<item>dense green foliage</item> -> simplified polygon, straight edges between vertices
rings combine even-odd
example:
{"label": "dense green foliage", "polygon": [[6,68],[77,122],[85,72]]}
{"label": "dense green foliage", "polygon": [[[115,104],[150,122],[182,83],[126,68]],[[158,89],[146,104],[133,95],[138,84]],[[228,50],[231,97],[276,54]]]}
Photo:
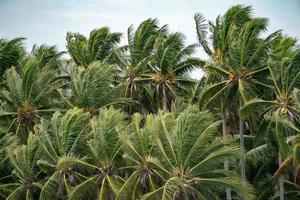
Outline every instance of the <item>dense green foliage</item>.
{"label": "dense green foliage", "polygon": [[[238,5],[232,7],[223,15],[218,16],[215,21],[208,21],[198,12],[194,18],[198,43],[187,45],[181,32],[170,33],[167,26],[160,26],[156,19],[147,19],[136,28],[130,26],[127,31],[127,45],[119,46],[122,34],[103,27],[93,30],[88,37],[78,33],[67,33],[66,42],[67,52],[60,52],[53,46],[35,45],[28,54],[23,46],[24,37],[10,40],[0,38],[0,199],[16,200],[99,199],[103,200],[152,199],[174,200],[253,199],[282,199],[292,200],[300,198],[300,50],[296,40],[279,32],[267,33],[268,19],[253,16],[251,7]],[[190,79],[190,73],[197,68],[201,69],[204,74],[201,80]],[[208,56],[207,60],[196,56],[197,48],[201,48]]]}

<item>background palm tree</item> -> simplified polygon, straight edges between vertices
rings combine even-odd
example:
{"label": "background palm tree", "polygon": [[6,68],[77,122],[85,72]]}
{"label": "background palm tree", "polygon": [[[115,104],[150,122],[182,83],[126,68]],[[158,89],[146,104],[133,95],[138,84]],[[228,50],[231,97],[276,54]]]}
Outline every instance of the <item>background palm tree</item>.
{"label": "background palm tree", "polygon": [[23,42],[25,38],[17,38],[10,40],[0,39],[0,77],[2,78],[3,75],[6,70],[7,69],[13,66],[16,67],[18,67],[21,63],[22,60],[25,55],[25,50],[23,46]]}
{"label": "background palm tree", "polygon": [[119,93],[120,89],[114,85],[114,78],[117,68],[113,65],[105,64],[98,61],[96,61],[85,67],[79,66],[71,66],[69,72],[70,70],[69,78],[70,80],[66,82],[66,90],[60,90],[60,93],[63,98],[68,106],[73,107],[79,107],[91,112],[92,113],[96,112],[100,107],[105,106],[112,104],[125,102],[125,100]]}
{"label": "background palm tree", "polygon": [[184,43],[184,35],[178,32],[179,33],[167,34],[161,34],[156,40],[154,46],[154,51],[153,60],[149,64],[151,68],[151,72],[143,75],[146,81],[148,76],[155,89],[155,95],[160,108],[164,108],[170,110],[172,103],[177,96],[182,96],[188,93],[188,87],[194,87],[195,81],[188,76],[188,73],[200,65],[204,63],[204,62],[197,58],[191,56],[195,51],[196,44],[185,46]]}
{"label": "background palm tree", "polygon": [[[114,53],[114,59],[120,69],[120,73],[119,75],[120,81],[124,88],[124,97],[128,97],[138,101],[146,110],[151,111],[153,106],[152,102],[150,98],[153,96],[147,85],[143,84],[144,80],[140,76],[152,70],[148,65],[148,64],[152,58],[152,54],[155,41],[158,35],[164,33],[166,30],[166,26],[159,28],[157,19],[151,19],[151,18],[144,21],[134,30],[133,26],[130,26],[127,31],[127,38],[128,44],[115,50]],[[132,107],[129,108],[132,110]]]}
{"label": "background palm tree", "polygon": [[[283,173],[287,171],[285,170],[290,167],[294,161],[295,170],[294,179],[296,186],[299,178],[298,158],[297,154],[298,150],[299,136],[299,129],[294,126],[290,121],[284,118],[285,117],[277,113],[272,116],[268,116],[273,123],[274,121],[275,127],[275,131],[280,148],[279,154],[278,152],[279,158],[278,169],[274,174],[274,178],[276,181],[279,176],[279,189],[278,196],[281,200],[286,198],[289,199],[288,197],[293,196],[294,190],[286,192],[285,190],[284,183],[285,183]],[[293,136],[288,137],[285,141],[283,137],[288,135],[288,132],[291,136],[293,131]],[[290,182],[286,181],[287,185],[290,186]],[[285,173],[286,176],[290,173]],[[298,196],[297,192],[295,196]]]}
{"label": "background palm tree", "polygon": [[[298,78],[299,80],[300,73],[295,69],[298,67],[300,58],[300,52],[292,50],[296,42],[291,38],[280,37],[275,42],[273,49],[272,56],[269,61],[268,67],[270,71],[271,79],[273,87],[274,85],[273,96],[269,100],[255,99],[248,101],[241,111],[241,114],[245,116],[248,115],[244,112],[249,112],[251,109],[251,112],[255,111],[261,115],[266,115],[277,116],[281,118],[285,118],[294,123],[299,124],[299,119],[297,119],[297,110],[295,102],[293,99],[293,90],[299,83]],[[286,139],[288,133],[284,133],[282,128],[281,132],[276,131],[277,137],[276,137],[280,148],[279,159],[279,166],[283,160],[282,156],[286,156],[285,150],[286,146],[284,137]],[[281,199],[284,199],[283,177],[280,177],[280,189]],[[271,125],[267,125],[267,127],[271,128]],[[263,119],[261,124],[265,123]]]}
{"label": "background palm tree", "polygon": [[72,59],[77,65],[82,66],[87,66],[94,61],[99,60],[97,61],[111,62],[110,56],[113,50],[119,42],[122,34],[117,32],[111,32],[109,27],[101,27],[90,32],[90,35],[88,39],[83,35],[79,33],[68,32],[66,37],[67,43],[66,47]]}
{"label": "background palm tree", "polygon": [[[289,149],[285,148],[284,150],[286,154],[286,158],[285,159],[280,165],[274,175],[275,177],[276,178],[282,174],[287,168],[293,165],[294,166],[296,170],[295,169],[294,181],[296,185],[299,185],[300,181],[300,160],[299,156],[300,148],[300,140],[299,135],[300,131],[298,127],[293,124],[290,120],[284,118],[280,118],[279,123],[286,127],[290,129],[294,132],[299,133],[293,137],[289,138],[288,142],[289,148]],[[300,90],[298,89],[294,89],[293,94],[293,100],[296,104],[294,112],[298,113],[299,115],[300,109]]]}
{"label": "background palm tree", "polygon": [[45,44],[39,46],[35,44],[36,45],[33,45],[32,49],[26,60],[25,58],[25,63],[27,59],[34,59],[38,61],[41,68],[46,66],[51,67],[55,69],[59,69],[61,67],[62,63],[62,57],[65,53],[64,51],[60,52],[57,50],[56,46],[49,46]]}
{"label": "background palm tree", "polygon": [[[199,13],[196,13],[194,17],[196,28],[198,40],[199,43],[209,57],[208,66],[211,63],[216,66],[223,67],[226,63],[228,59],[229,55],[229,47],[232,41],[236,37],[232,36],[237,34],[241,29],[244,24],[251,19],[251,7],[247,7],[240,5],[231,7],[223,16],[218,16],[214,23],[210,21],[207,25],[205,18]],[[216,103],[220,109],[220,114],[222,121],[222,130],[224,138],[228,137],[230,134],[229,126],[230,110],[236,106],[236,102],[229,99],[230,95],[224,91],[217,95],[221,98]],[[205,86],[223,81],[223,77],[217,74],[204,69],[206,71],[207,75]],[[230,190],[226,188],[226,196],[227,200],[231,200],[232,199]],[[226,159],[224,162],[224,169],[227,170],[229,169],[229,164]],[[211,35],[212,41],[208,41],[208,28],[210,28]]]}
{"label": "background palm tree", "polygon": [[[266,64],[266,54],[269,46],[277,33],[272,34],[264,39],[260,39],[258,36],[261,32],[265,30],[267,24],[267,20],[262,18],[254,18],[244,24],[240,31],[238,38],[230,44],[229,51],[230,53],[227,61],[224,66],[212,65],[207,65],[206,69],[210,71],[210,73],[214,73],[221,77],[221,81],[207,87],[207,89],[203,92],[202,97],[204,99],[208,99],[205,104],[207,104],[226,91],[231,99],[235,101],[238,107],[242,107],[245,101],[249,100],[253,96],[260,93],[260,88],[265,85],[263,77],[264,77],[268,71]],[[240,148],[243,153],[245,152],[244,147],[244,122],[240,117],[239,122]],[[241,175],[244,181],[246,180],[245,161],[242,157],[240,165],[241,165]]]}

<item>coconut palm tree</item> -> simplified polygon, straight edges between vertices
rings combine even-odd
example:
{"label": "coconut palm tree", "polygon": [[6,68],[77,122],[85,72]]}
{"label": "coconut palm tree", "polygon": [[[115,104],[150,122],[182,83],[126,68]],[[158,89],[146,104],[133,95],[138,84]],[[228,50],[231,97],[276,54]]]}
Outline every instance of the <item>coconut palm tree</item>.
{"label": "coconut palm tree", "polygon": [[[200,65],[204,65],[204,62],[197,58],[191,56],[195,51],[196,44],[185,46],[184,43],[184,34],[177,32],[178,33],[168,34],[170,35],[162,34],[156,39],[154,46],[154,51],[153,60],[149,64],[153,72],[141,75],[146,78],[143,80],[150,80],[155,88],[155,95],[160,108],[164,108],[170,110],[172,103],[177,96],[182,96],[188,93],[187,87],[194,87],[196,81],[188,77],[188,73]],[[142,80],[143,78],[139,79]]]}
{"label": "coconut palm tree", "polygon": [[162,199],[220,199],[216,192],[225,188],[229,188],[241,195],[245,195],[248,199],[254,199],[251,186],[239,179],[237,174],[223,170],[223,165],[224,159],[239,158],[241,153],[238,148],[229,144],[217,136],[217,128],[221,121],[215,122],[213,116],[206,111],[200,111],[194,106],[188,108],[180,114],[177,118],[171,113],[159,113],[154,122],[152,130],[153,138],[157,156],[162,163],[163,169],[161,170],[162,176],[165,179],[162,186],[154,191],[144,195],[143,199],[151,199],[155,197]]}
{"label": "coconut palm tree", "polygon": [[[278,167],[273,176],[273,180],[277,180],[279,177],[279,192],[274,194],[274,198],[283,199],[293,199],[299,197],[299,192],[295,191],[295,188],[290,186],[299,187],[300,168],[299,161],[299,138],[300,130],[288,119],[282,115],[278,113],[268,117],[271,122],[274,123],[275,129],[274,131],[277,137],[277,140],[279,144],[280,149],[279,156],[279,160]],[[291,168],[293,165],[294,177],[294,184],[289,181],[285,180],[283,174],[289,174],[288,168]],[[287,137],[288,133],[290,135]]]}
{"label": "coconut palm tree", "polygon": [[[252,8],[248,6],[236,5],[229,8],[223,16],[218,16],[214,22],[210,21],[211,22],[207,23],[204,17],[200,13],[196,13],[194,17],[195,22],[196,26],[196,30],[198,41],[201,46],[205,52],[209,57],[211,61],[218,63],[218,65],[222,65],[226,64],[226,60],[229,55],[229,48],[233,40],[238,36],[239,32],[245,23],[252,19],[252,15],[251,17]],[[208,27],[210,31],[211,41],[208,40]]]}
{"label": "coconut palm tree", "polygon": [[87,152],[87,142],[89,133],[91,129],[90,126],[90,115],[81,109],[75,108],[70,110],[69,110],[64,114],[57,112],[54,114],[50,121],[45,119],[41,119],[41,124],[37,125],[35,134],[39,142],[40,152],[40,158],[37,162],[38,166],[46,175],[45,181],[41,190],[40,197],[41,200],[58,199],[65,199],[73,186],[80,183],[86,179],[85,174],[89,173],[90,166],[83,161],[83,157]]}
{"label": "coconut palm tree", "polygon": [[[221,65],[210,64],[206,66],[206,70],[218,75],[220,77],[222,77],[220,81],[214,84],[208,86],[202,94],[202,97],[206,105],[220,95],[226,91],[229,97],[237,102],[238,107],[242,107],[245,101],[249,101],[251,97],[261,94],[261,88],[267,86],[264,80],[268,72],[268,68],[266,65],[268,48],[278,33],[276,32],[268,36],[264,40],[258,37],[261,32],[266,30],[267,23],[267,19],[263,18],[254,18],[243,25],[237,38],[233,41],[229,47],[229,56],[223,66]],[[244,146],[244,121],[239,117],[239,123],[240,147],[244,155],[245,151]],[[246,180],[245,161],[243,157],[240,164],[241,166],[241,175],[243,180]]]}
{"label": "coconut palm tree", "polygon": [[107,64],[101,63],[100,61],[96,61],[85,67],[79,66],[71,66],[70,69],[69,80],[66,84],[66,90],[60,90],[61,95],[69,107],[77,107],[82,108],[93,113],[97,111],[97,109],[110,104],[122,103],[126,102],[125,98],[121,98],[118,87],[114,85],[114,76],[117,71],[115,66]]}
{"label": "coconut palm tree", "polygon": [[[268,67],[270,71],[272,83],[274,86],[274,96],[267,100],[257,99],[249,100],[241,110],[242,115],[246,116],[249,111],[253,112],[255,111],[262,115],[278,115],[279,118],[285,118],[293,123],[299,123],[298,115],[296,105],[293,96],[293,91],[295,87],[299,86],[299,80],[300,72],[298,68],[300,63],[300,50],[294,50],[295,44],[295,40],[291,38],[287,37],[283,37],[279,36],[277,40],[273,46],[273,50],[269,62]],[[286,147],[285,142],[282,137],[285,137],[282,131],[277,132],[278,133],[277,138],[281,151],[279,154],[279,166],[283,160],[282,156],[286,153],[283,152]],[[281,199],[284,199],[283,177],[280,178]],[[270,124],[266,126],[271,127]],[[262,123],[266,123],[263,120]]]}
{"label": "coconut palm tree", "polygon": [[[40,117],[50,112],[53,112],[58,105],[59,101],[58,97],[57,88],[61,87],[61,81],[56,79],[54,71],[46,67],[41,69],[38,60],[32,59],[27,62],[24,66],[24,72],[20,75],[15,68],[12,68],[7,71],[5,75],[5,84],[2,88],[1,93],[1,103],[0,114],[1,118],[7,120],[8,127],[8,131],[14,130],[18,134],[25,127],[25,136],[30,132],[34,132],[34,126]],[[19,137],[24,138],[24,135]]]}
{"label": "coconut palm tree", "polygon": [[42,186],[41,180],[39,176],[41,172],[37,165],[37,162],[39,158],[39,152],[38,150],[39,146],[37,138],[32,134],[30,134],[27,140],[27,144],[25,145],[14,146],[10,146],[8,151],[9,159],[11,165],[13,169],[11,176],[13,180],[9,183],[0,184],[0,191],[4,191],[6,192],[1,192],[1,196],[7,192],[6,198],[7,200],[22,199],[26,200],[31,199],[37,199],[41,190]]}
{"label": "coconut palm tree", "polygon": [[[241,114],[245,116],[248,111],[260,110],[262,114],[280,112],[285,115],[290,120],[295,122],[297,115],[295,107],[296,105],[294,100],[293,102],[293,94],[294,88],[299,86],[299,82],[300,70],[298,69],[300,61],[300,50],[293,50],[294,45],[292,44],[285,50],[286,46],[282,47],[281,52],[275,52],[280,50],[278,48],[274,50],[273,57],[275,57],[279,54],[286,54],[288,57],[281,56],[274,59],[272,57],[269,61],[268,67],[274,91],[273,99],[269,100],[264,100],[256,98],[249,101],[245,105],[240,111]],[[287,42],[291,40],[291,38],[279,38],[283,43]],[[266,109],[261,110],[265,107]]]}
{"label": "coconut palm tree", "polygon": [[123,167],[121,145],[122,145],[118,136],[118,130],[122,131],[126,127],[125,114],[112,108],[108,109],[102,109],[97,117],[92,119],[91,125],[92,127],[91,138],[88,142],[88,157],[89,165],[96,171],[89,178],[74,188],[74,189],[70,194],[70,199],[87,199],[114,200],[124,181],[121,168]]}
{"label": "coconut palm tree", "polygon": [[[208,60],[207,65],[211,65],[218,66],[222,67],[226,65],[229,55],[229,47],[240,31],[243,25],[247,22],[252,18],[251,13],[252,10],[251,7],[247,7],[240,5],[229,8],[223,16],[218,16],[215,22],[211,22],[207,23],[204,17],[200,13],[196,13],[194,17],[196,27],[198,42],[209,57],[209,62]],[[212,108],[218,107],[220,112],[220,117],[222,120],[222,128],[224,139],[230,135],[229,124],[229,120],[231,113],[228,111],[232,108],[236,107],[236,101],[234,99],[230,99],[231,95],[222,91],[218,96],[219,98]],[[223,77],[216,73],[211,72],[205,68],[203,68],[207,74],[205,86],[212,84],[219,83],[223,81]],[[226,188],[226,196],[227,200],[231,200],[232,199],[230,190]],[[227,170],[229,169],[228,161],[224,160],[224,169]],[[212,40],[210,42],[208,39],[208,27],[209,29]],[[206,90],[203,89],[201,93]],[[213,103],[210,101],[210,105]]]}
{"label": "coconut palm tree", "polygon": [[[150,19],[143,21],[135,31],[132,25],[128,28],[127,33],[127,38],[128,44],[119,48],[114,51],[114,59],[120,69],[120,73],[119,76],[121,84],[124,86],[124,97],[128,97],[138,101],[145,107],[148,111],[152,109],[152,104],[150,99],[144,97],[151,97],[153,96],[147,85],[143,84],[144,80],[138,80],[141,78],[141,74],[151,71],[151,68],[147,65],[152,58],[152,54],[155,41],[158,35],[164,33],[166,30],[166,26],[159,28],[157,19]],[[144,100],[145,102],[140,101]]]}
{"label": "coconut palm tree", "polygon": [[144,120],[142,115],[136,112],[132,118],[132,123],[124,130],[119,132],[119,136],[123,144],[124,153],[123,156],[130,175],[119,191],[116,199],[138,199],[142,195],[155,190],[160,186],[163,180],[163,167],[159,159],[155,155],[155,149],[153,145],[153,127],[155,124],[155,116],[151,114],[147,115]]}
{"label": "coconut palm tree", "polygon": [[38,61],[41,68],[47,66],[55,69],[59,69],[61,67],[62,63],[62,59],[61,57],[66,53],[63,51],[59,52],[56,46],[49,46],[45,44],[43,44],[39,46],[35,44],[36,45],[33,45],[32,49],[27,59],[34,59]]}
{"label": "coconut palm tree", "polygon": [[11,133],[8,133],[7,130],[1,130],[0,133],[0,184],[0,199],[5,199],[13,189],[16,186],[13,184],[9,184],[13,182],[11,174],[12,170],[12,165],[11,167],[9,160],[11,154],[12,156],[12,151],[10,150],[18,148],[19,143],[17,137]]}
{"label": "coconut palm tree", "polygon": [[290,93],[288,102],[285,106],[274,101],[269,101],[269,103],[265,100],[254,100],[249,102],[241,111],[243,112],[256,104],[255,107],[259,107],[261,111],[265,112],[265,115],[268,120],[268,129],[265,131],[269,132],[270,127],[275,127],[274,130],[279,148],[279,153],[275,154],[279,157],[279,166],[277,170],[274,174],[274,178],[277,179],[279,176],[279,182],[280,190],[278,196],[282,199],[286,198],[289,199],[289,195],[290,191],[286,191],[284,185],[283,173],[294,163],[295,169],[295,184],[299,184],[299,167],[297,154],[299,146],[299,132],[300,134],[299,125],[300,101],[299,95],[300,93],[298,89],[294,89],[291,95]]}
{"label": "coconut palm tree", "polygon": [[109,27],[101,27],[90,32],[89,38],[87,38],[83,35],[79,33],[68,32],[66,37],[67,43],[66,47],[72,59],[77,65],[82,66],[87,66],[91,63],[96,60],[106,62],[111,62],[110,57],[113,50],[120,41],[121,33],[115,32],[110,31]]}
{"label": "coconut palm tree", "polygon": [[13,66],[18,67],[21,63],[22,60],[25,55],[25,51],[23,45],[23,40],[26,38],[17,38],[10,40],[0,39],[0,77],[2,78],[3,75],[6,70],[7,69]]}

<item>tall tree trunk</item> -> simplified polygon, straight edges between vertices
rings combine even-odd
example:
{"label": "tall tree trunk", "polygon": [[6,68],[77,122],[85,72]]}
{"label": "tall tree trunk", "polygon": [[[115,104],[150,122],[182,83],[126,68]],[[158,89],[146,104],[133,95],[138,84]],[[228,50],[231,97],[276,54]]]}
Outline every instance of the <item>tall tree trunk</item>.
{"label": "tall tree trunk", "polygon": [[[244,138],[244,122],[240,116],[239,118],[239,127],[240,143],[240,148],[242,155],[242,159],[240,161],[240,171],[242,180],[246,181],[245,160],[244,156],[245,156]],[[241,108],[243,105],[243,101],[241,97],[239,100],[239,107]]]}
{"label": "tall tree trunk", "polygon": [[[280,196],[280,200],[284,200],[284,177],[285,176],[281,175],[279,177],[279,184]],[[282,155],[279,150],[279,166],[281,165],[283,161]]]}
{"label": "tall tree trunk", "polygon": [[[131,99],[132,98],[132,94],[133,90],[131,81],[130,80],[127,86],[126,85],[125,94],[125,98],[129,97]],[[129,104],[129,111],[127,112],[132,113],[132,106],[133,105]]]}
{"label": "tall tree trunk", "polygon": [[[240,116],[239,118],[239,127],[240,143],[240,150],[242,154],[242,157],[240,161],[240,169],[241,179],[246,182],[246,169],[245,158],[245,154],[244,137],[244,122]],[[239,108],[241,108],[242,107],[244,103],[242,98],[240,96],[239,101]],[[241,198],[244,200],[247,198],[243,197]]]}
{"label": "tall tree trunk", "polygon": [[[225,111],[221,112],[222,123],[222,127],[223,137],[225,140],[229,135],[229,133],[227,125],[227,121],[226,116],[224,112]],[[226,199],[228,200],[232,200],[231,191],[229,188],[226,188]],[[229,171],[229,164],[228,160],[225,160],[224,163],[224,169],[225,171]]]}

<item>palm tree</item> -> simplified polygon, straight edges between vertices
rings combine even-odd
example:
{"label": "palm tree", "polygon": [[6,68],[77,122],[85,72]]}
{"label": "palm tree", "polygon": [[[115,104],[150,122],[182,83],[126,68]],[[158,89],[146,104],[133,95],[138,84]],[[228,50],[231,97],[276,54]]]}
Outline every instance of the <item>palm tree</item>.
{"label": "palm tree", "polygon": [[97,117],[92,119],[91,125],[92,127],[91,138],[88,142],[88,157],[89,165],[96,171],[89,178],[74,188],[74,189],[70,194],[70,199],[89,199],[114,200],[124,181],[122,177],[122,170],[123,165],[121,149],[121,143],[118,136],[118,130],[122,131],[126,127],[125,114],[112,108],[108,109],[102,109]]}
{"label": "palm tree", "polygon": [[138,199],[142,195],[155,190],[159,187],[163,180],[162,173],[165,173],[162,171],[163,167],[160,161],[155,155],[155,149],[153,145],[153,127],[155,124],[155,116],[151,114],[147,115],[144,120],[142,115],[138,113],[135,113],[132,118],[132,123],[124,130],[119,132],[119,136],[123,144],[124,153],[123,157],[126,162],[126,165],[130,174],[126,181],[121,188],[116,199]]}
{"label": "palm tree", "polygon": [[84,175],[90,174],[90,166],[84,162],[83,157],[87,152],[87,142],[89,133],[91,129],[90,126],[90,115],[82,110],[77,108],[73,109],[69,110],[64,114],[57,112],[54,114],[50,121],[43,119],[41,120],[41,124],[37,125],[35,134],[38,140],[40,149],[40,158],[37,162],[38,166],[46,175],[45,181],[41,190],[39,199],[41,200],[64,199],[70,191],[73,186],[87,179]]}
{"label": "palm tree", "polygon": [[[274,45],[273,50],[268,66],[271,75],[272,85],[274,85],[274,93],[273,97],[269,100],[255,99],[249,101],[245,105],[241,110],[242,115],[246,116],[249,111],[253,112],[256,111],[262,115],[275,115],[281,118],[285,118],[293,123],[299,123],[297,116],[298,115],[297,110],[295,103],[293,99],[293,89],[299,85],[299,80],[300,72],[298,68],[300,59],[300,51],[294,51],[295,40],[291,38],[279,36],[277,40]],[[277,140],[279,144],[280,148],[279,157],[279,164],[280,166],[283,160],[282,155],[284,155],[285,142],[282,141],[284,136],[282,131],[278,131]],[[281,199],[284,199],[283,177],[280,177],[280,189]],[[270,125],[267,126],[271,127]]]}
{"label": "palm tree", "polygon": [[10,146],[9,158],[10,163],[13,168],[12,174],[11,175],[15,181],[13,181],[10,183],[0,184],[0,190],[9,191],[9,195],[5,196],[7,200],[22,199],[26,200],[31,199],[37,199],[42,188],[42,184],[39,178],[41,171],[37,166],[37,162],[39,158],[39,152],[38,150],[39,146],[37,138],[33,135],[31,133],[27,140],[27,144],[25,145],[14,146]]}
{"label": "palm tree", "polygon": [[[214,23],[210,21],[207,25],[205,18],[201,14],[197,13],[195,14],[194,18],[196,26],[197,35],[199,44],[203,47],[203,49],[209,57],[208,65],[219,66],[223,68],[227,63],[229,55],[229,47],[240,31],[243,25],[251,19],[251,7],[247,7],[240,5],[231,7],[223,16],[218,16]],[[230,94],[221,92],[219,94],[220,100],[216,102],[220,109],[220,113],[222,121],[222,128],[224,139],[230,135],[228,124],[230,112],[227,111],[231,109],[229,104],[232,104],[235,108],[235,101],[229,100]],[[224,78],[218,74],[210,72],[204,69],[208,73],[205,84],[206,88],[208,84],[213,84],[222,82]],[[227,200],[231,200],[232,199],[230,190],[226,188],[226,196]],[[229,164],[226,159],[224,162],[224,169],[227,170],[229,169]],[[210,28],[212,41],[208,41],[208,27]],[[202,92],[206,91],[203,88]],[[200,97],[201,100],[201,94]]]}
{"label": "palm tree", "polygon": [[190,57],[195,51],[196,44],[185,46],[184,43],[184,35],[178,32],[169,35],[161,34],[156,40],[154,46],[154,50],[153,61],[151,61],[149,65],[151,66],[152,72],[142,75],[146,80],[150,79],[153,84],[155,88],[155,92],[158,104],[160,108],[164,108],[170,110],[172,102],[174,101],[177,96],[182,96],[188,93],[188,87],[194,87],[195,81],[188,76],[188,72],[190,72],[196,67],[200,65],[204,64],[204,62],[196,58]]}
{"label": "palm tree", "polygon": [[40,64],[39,63],[40,67],[44,67],[47,66],[55,69],[59,69],[60,68],[62,64],[62,60],[61,57],[65,52],[63,51],[59,52],[56,47],[57,46],[49,46],[45,44],[39,46],[35,44],[36,45],[33,45],[32,49],[27,59],[33,59],[37,60]]}
{"label": "palm tree", "polygon": [[165,179],[161,187],[154,191],[144,195],[143,199],[150,199],[156,197],[160,199],[220,199],[216,192],[225,188],[229,188],[241,195],[250,199],[254,198],[251,186],[239,179],[237,174],[223,170],[222,167],[224,159],[239,158],[241,153],[238,148],[229,144],[217,136],[217,128],[221,121],[215,122],[213,117],[208,111],[199,111],[195,106],[189,107],[176,118],[173,113],[164,113],[160,112],[154,121],[152,132],[157,157],[162,162],[163,168],[161,171],[162,175]]}
{"label": "palm tree", "polygon": [[98,108],[112,104],[121,103],[125,102],[125,98],[120,98],[119,89],[114,84],[114,77],[116,72],[116,67],[112,65],[101,63],[100,61],[96,61],[85,67],[79,66],[71,66],[70,70],[69,79],[70,79],[66,84],[66,90],[61,90],[60,93],[63,98],[69,107],[76,107],[83,108],[88,111],[92,113],[96,112]]}
{"label": "palm tree", "polygon": [[0,39],[0,77],[2,78],[3,75],[6,70],[7,69],[13,66],[17,67],[20,65],[23,58],[25,54],[25,51],[23,45],[23,40],[26,38],[17,38],[10,40]]}
{"label": "palm tree", "polygon": [[[249,100],[252,97],[261,92],[261,88],[267,86],[263,80],[268,72],[268,69],[266,65],[266,61],[268,48],[277,34],[276,32],[263,39],[258,37],[260,33],[266,29],[267,23],[267,19],[263,18],[255,18],[243,24],[245,25],[241,29],[237,39],[233,41],[229,47],[229,55],[226,62],[222,65],[211,64],[206,66],[206,69],[211,73],[221,77],[221,81],[211,85],[203,92],[202,97],[205,101],[206,105],[217,97],[225,92],[230,95],[229,97],[237,102],[238,107],[242,107],[245,101]],[[239,121],[240,149],[244,155],[245,151],[244,146],[244,122],[240,116]],[[243,157],[240,164],[241,166],[241,175],[243,180],[246,180],[245,161]]]}
{"label": "palm tree", "polygon": [[[19,129],[25,128],[25,133],[34,132],[34,125],[41,116],[53,111],[57,107],[59,102],[57,90],[61,85],[61,81],[56,79],[55,75],[53,70],[46,67],[41,69],[38,60],[31,59],[23,66],[24,70],[22,74],[18,73],[15,68],[8,69],[5,75],[5,84],[2,88],[1,93],[1,102],[0,115],[2,119],[8,120],[9,131],[14,130],[18,135]],[[24,135],[19,137],[24,138]]]}
{"label": "palm tree", "polygon": [[[245,23],[252,19],[252,15],[251,17],[252,8],[248,6],[247,7],[242,5],[237,5],[228,9],[223,16],[218,16],[214,22],[210,21],[207,25],[206,19],[199,13],[196,13],[194,17],[195,22],[198,41],[207,55],[210,57],[210,60],[222,66],[222,65],[226,64],[226,61],[229,55],[229,48],[233,40],[238,36],[239,32]],[[212,41],[208,41],[208,28],[209,28],[211,36]]]}
{"label": "palm tree", "polygon": [[140,76],[152,70],[148,65],[149,62],[152,58],[152,54],[155,41],[158,35],[166,31],[166,27],[159,28],[157,19],[150,19],[143,21],[135,31],[132,25],[127,29],[127,35],[128,45],[119,48],[114,51],[114,59],[120,69],[120,81],[124,88],[124,96],[127,97],[132,98],[138,101],[143,100],[146,102],[140,102],[144,107],[151,111],[152,107],[151,100],[144,98],[147,97],[152,97],[151,92],[149,92],[149,88],[147,85],[143,84],[143,80],[138,80],[142,77]]}
{"label": "palm tree", "polygon": [[115,32],[112,33],[108,27],[101,27],[90,32],[89,39],[79,33],[74,33],[68,32],[66,37],[67,43],[66,47],[72,59],[77,65],[82,66],[87,66],[91,63],[96,60],[106,62],[111,62],[110,56],[113,50],[120,41],[121,33]]}
{"label": "palm tree", "polygon": [[14,149],[18,148],[18,139],[12,133],[8,133],[7,130],[0,130],[0,181],[0,197],[1,199],[5,199],[13,189],[15,185],[13,184],[9,184],[13,182],[11,175],[12,167],[10,164],[9,159],[12,152],[11,150]]}
{"label": "palm tree", "polygon": [[[295,133],[294,137],[289,138],[289,140],[292,144],[293,145],[284,144],[283,141],[280,141],[281,145],[281,155],[285,155],[285,159],[281,158],[282,159],[277,170],[274,174],[275,179],[279,177],[279,178],[283,179],[282,175],[285,170],[292,165],[294,165],[296,170],[295,171],[295,184],[299,185],[300,170],[299,159],[299,138],[300,130],[296,127],[289,121],[285,119],[283,119],[278,116],[276,116],[276,132],[277,134],[283,131],[282,125],[285,128],[287,128]],[[285,197],[283,196],[285,193],[284,188],[282,188],[282,191],[280,191],[280,198]],[[282,186],[283,187],[283,182],[282,184],[281,182]],[[279,180],[282,181],[284,180]]]}

